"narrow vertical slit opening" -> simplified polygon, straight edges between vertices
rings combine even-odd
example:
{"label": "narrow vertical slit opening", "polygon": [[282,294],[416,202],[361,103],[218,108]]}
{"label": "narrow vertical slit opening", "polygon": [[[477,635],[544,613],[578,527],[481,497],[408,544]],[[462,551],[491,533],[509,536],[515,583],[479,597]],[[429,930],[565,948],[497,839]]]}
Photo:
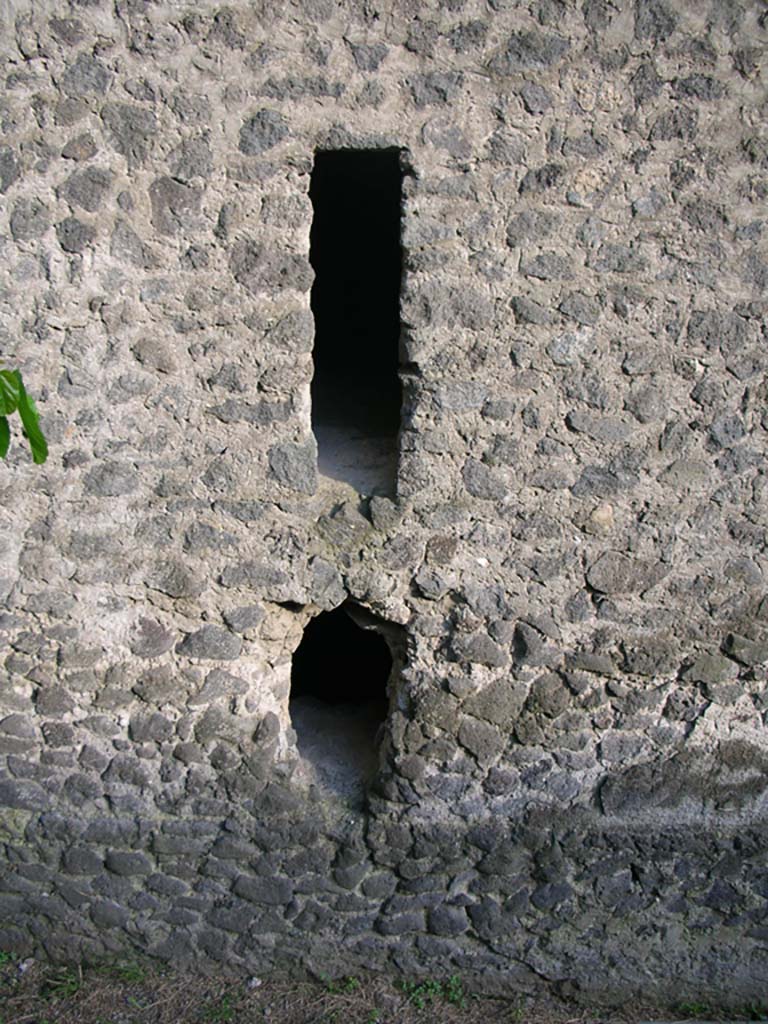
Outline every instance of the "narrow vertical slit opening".
{"label": "narrow vertical slit opening", "polygon": [[310,260],[316,274],[310,299],[315,322],[314,371],[311,389],[312,425],[318,447],[319,471],[324,475],[349,483],[361,494],[394,494],[401,401],[399,362],[401,251],[400,247],[402,174],[399,149],[320,151],[315,154],[310,190],[314,213],[310,239]]}
{"label": "narrow vertical slit opening", "polygon": [[289,712],[296,735],[298,751],[321,785],[347,799],[362,800],[366,787],[378,770],[379,731],[387,716],[389,705],[388,686],[393,667],[393,657],[387,642],[377,629],[376,620],[362,609],[348,603],[332,611],[321,613],[309,622],[292,660]]}

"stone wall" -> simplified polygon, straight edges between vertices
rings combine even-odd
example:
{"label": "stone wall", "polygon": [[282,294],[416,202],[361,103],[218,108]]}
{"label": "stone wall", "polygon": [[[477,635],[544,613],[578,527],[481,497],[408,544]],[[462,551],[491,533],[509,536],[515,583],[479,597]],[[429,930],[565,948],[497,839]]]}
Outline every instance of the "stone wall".
{"label": "stone wall", "polygon": [[[2,5],[0,349],[38,397],[52,456],[37,469],[17,440],[0,472],[1,802],[0,948],[90,959],[132,949],[171,959],[201,956],[249,965],[461,973],[489,989],[528,990],[547,984],[596,997],[759,999],[768,973],[766,472],[766,41],[768,22],[761,2],[711,0],[301,0],[232,4],[78,0]],[[312,346],[309,179],[316,149],[382,148],[403,151],[403,407],[396,495],[364,494],[319,473],[310,417]],[[298,756],[288,708],[291,658],[307,620],[350,599],[400,637],[377,773],[362,804],[336,797]]]}

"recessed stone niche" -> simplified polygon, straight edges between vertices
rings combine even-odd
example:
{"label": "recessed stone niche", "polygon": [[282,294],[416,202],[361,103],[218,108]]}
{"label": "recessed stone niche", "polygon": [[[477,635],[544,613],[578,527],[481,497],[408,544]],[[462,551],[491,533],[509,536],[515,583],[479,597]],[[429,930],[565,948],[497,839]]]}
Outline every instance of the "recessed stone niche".
{"label": "recessed stone niche", "polygon": [[396,694],[401,668],[403,643],[402,628],[382,621],[360,605],[348,601],[334,610],[321,612],[308,622],[292,660],[289,711],[291,723],[296,734],[296,743],[306,774],[329,794],[360,804],[380,765],[380,749],[385,723]]}
{"label": "recessed stone niche", "polygon": [[361,493],[394,494],[401,401],[399,362],[401,254],[400,250],[402,177],[400,149],[385,149],[322,151],[316,152],[309,191],[314,210],[310,239],[310,258],[315,274],[310,300],[315,323],[314,370],[311,390],[313,431],[317,441],[320,473],[350,483]]}

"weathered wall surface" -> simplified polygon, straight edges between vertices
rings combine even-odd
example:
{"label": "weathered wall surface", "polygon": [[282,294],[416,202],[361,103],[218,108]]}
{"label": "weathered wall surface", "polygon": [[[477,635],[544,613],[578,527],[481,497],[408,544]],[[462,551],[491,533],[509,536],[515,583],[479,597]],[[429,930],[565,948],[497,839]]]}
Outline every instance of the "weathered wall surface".
{"label": "weathered wall surface", "polygon": [[[0,345],[38,397],[53,457],[36,470],[18,443],[0,473],[1,801],[0,945],[87,957],[134,946],[172,959],[199,954],[231,961],[474,972],[488,985],[527,988],[547,981],[598,995],[761,997],[768,972],[766,474],[766,17],[761,2],[320,0],[232,5],[75,1],[3,8],[0,169]],[[312,353],[309,177],[316,148],[395,147],[404,149],[404,405],[396,499],[360,500],[341,484],[318,476],[309,405]],[[392,687],[379,773],[365,808],[348,808],[317,787],[299,762],[287,710],[291,655],[310,616],[350,598],[404,631],[406,652]]]}

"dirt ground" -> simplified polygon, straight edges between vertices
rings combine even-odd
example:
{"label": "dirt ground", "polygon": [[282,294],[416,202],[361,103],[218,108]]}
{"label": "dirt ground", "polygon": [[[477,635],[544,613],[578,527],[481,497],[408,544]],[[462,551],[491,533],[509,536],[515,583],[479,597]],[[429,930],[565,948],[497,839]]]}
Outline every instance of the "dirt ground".
{"label": "dirt ground", "polygon": [[[126,962],[85,969],[47,965],[0,953],[0,1024],[238,1024],[465,1024],[639,1024],[646,1021],[723,1020],[711,1007],[695,1004],[669,1008],[635,1005],[620,1011],[591,1011],[562,1002],[533,1001],[525,997],[508,1000],[479,997],[466,990],[459,976],[395,983],[379,976],[309,981],[249,977],[221,971],[214,976],[157,967],[154,963]],[[746,1007],[741,1014],[729,1013],[728,1020],[768,1020],[766,1007]]]}

